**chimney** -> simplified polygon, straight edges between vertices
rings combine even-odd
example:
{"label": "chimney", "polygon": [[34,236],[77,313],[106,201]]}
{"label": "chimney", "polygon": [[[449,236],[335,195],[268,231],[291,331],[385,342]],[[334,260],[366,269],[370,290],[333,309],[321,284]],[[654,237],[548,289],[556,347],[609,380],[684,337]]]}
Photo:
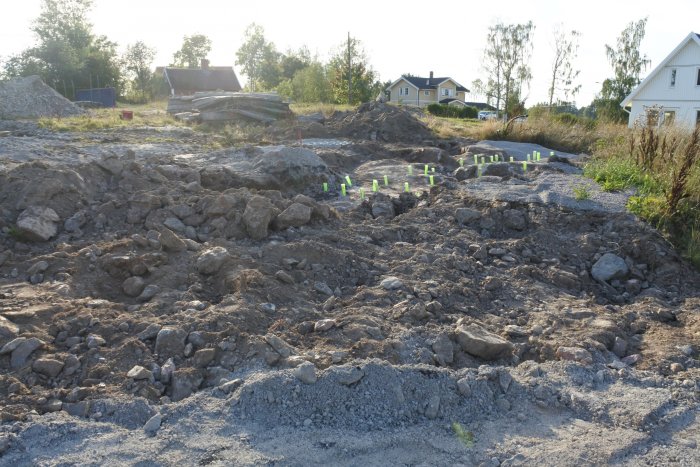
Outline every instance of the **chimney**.
{"label": "chimney", "polygon": [[201,69],[206,70],[210,69],[209,68],[209,60],[205,58],[201,59]]}
{"label": "chimney", "polygon": [[429,77],[432,81],[434,75],[433,72],[434,71],[430,71]]}

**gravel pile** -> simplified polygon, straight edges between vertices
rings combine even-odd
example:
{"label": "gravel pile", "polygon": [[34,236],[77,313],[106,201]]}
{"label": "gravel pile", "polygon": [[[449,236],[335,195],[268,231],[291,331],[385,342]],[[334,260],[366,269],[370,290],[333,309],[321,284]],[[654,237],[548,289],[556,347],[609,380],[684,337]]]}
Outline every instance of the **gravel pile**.
{"label": "gravel pile", "polygon": [[0,84],[0,119],[34,118],[50,116],[57,117],[68,117],[82,114],[83,110],[62,96],[46,84],[37,76],[16,78]]}

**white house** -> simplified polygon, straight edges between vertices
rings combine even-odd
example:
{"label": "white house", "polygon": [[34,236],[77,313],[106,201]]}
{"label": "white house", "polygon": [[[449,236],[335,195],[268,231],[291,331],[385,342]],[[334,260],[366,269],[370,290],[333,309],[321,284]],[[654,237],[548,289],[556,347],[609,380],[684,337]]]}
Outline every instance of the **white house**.
{"label": "white house", "polygon": [[633,127],[636,123],[643,124],[675,124],[690,127],[700,124],[700,34],[691,33],[621,102],[621,106],[629,111],[629,127]]}
{"label": "white house", "polygon": [[450,77],[434,77],[431,70],[429,77],[403,76],[392,83],[387,89],[389,93],[389,101],[397,104],[418,106],[422,107],[434,103],[439,103],[453,105],[466,105],[466,94],[470,92],[469,90]]}

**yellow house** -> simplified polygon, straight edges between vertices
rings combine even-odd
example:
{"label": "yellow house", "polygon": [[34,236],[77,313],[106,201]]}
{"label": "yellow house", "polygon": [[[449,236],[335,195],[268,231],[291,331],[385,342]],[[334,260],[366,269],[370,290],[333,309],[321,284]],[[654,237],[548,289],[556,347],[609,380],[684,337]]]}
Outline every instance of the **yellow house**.
{"label": "yellow house", "polygon": [[410,76],[403,76],[391,84],[387,90],[389,93],[389,102],[397,104],[418,106],[422,107],[434,103],[439,103],[453,105],[465,105],[466,98],[466,94],[470,91],[451,78],[447,77],[434,77],[431,70],[429,78]]}

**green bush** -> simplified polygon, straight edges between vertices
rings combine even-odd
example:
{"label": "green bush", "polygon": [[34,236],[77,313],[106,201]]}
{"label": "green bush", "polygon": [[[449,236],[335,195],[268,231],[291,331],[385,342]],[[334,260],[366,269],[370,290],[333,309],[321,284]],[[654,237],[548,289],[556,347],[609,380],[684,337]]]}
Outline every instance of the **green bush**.
{"label": "green bush", "polygon": [[427,106],[427,110],[430,114],[442,117],[467,119],[468,118],[474,119],[477,118],[478,112],[477,108],[469,106],[453,106],[445,104],[434,103]]}

